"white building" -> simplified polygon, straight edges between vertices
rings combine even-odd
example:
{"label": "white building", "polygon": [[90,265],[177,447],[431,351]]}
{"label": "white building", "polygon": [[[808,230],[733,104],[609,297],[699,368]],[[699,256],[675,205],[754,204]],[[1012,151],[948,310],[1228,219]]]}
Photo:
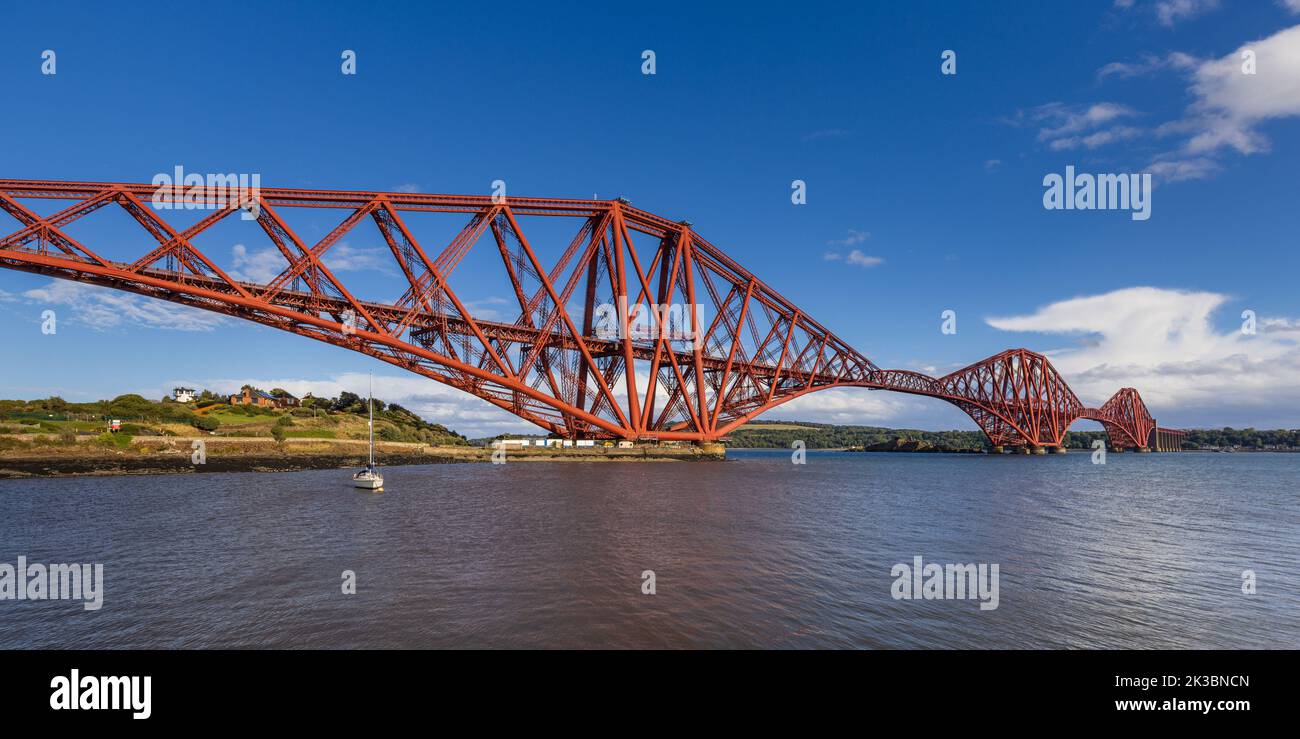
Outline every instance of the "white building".
{"label": "white building", "polygon": [[173,399],[177,402],[185,403],[194,402],[196,395],[196,390],[192,388],[177,387],[173,389]]}

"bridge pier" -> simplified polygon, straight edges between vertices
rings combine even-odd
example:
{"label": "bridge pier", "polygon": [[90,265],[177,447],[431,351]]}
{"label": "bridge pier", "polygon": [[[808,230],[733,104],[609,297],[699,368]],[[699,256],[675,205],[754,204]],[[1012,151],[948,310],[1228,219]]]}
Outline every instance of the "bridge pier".
{"label": "bridge pier", "polygon": [[1045,447],[1038,445],[1032,445],[1028,447],[1029,453],[1036,455],[1045,455],[1047,452]]}
{"label": "bridge pier", "polygon": [[1051,452],[1055,454],[1067,454],[1067,448],[1061,444],[1057,446],[1051,447]]}
{"label": "bridge pier", "polygon": [[725,459],[726,455],[726,444],[719,442],[696,442],[696,446],[700,449],[703,455],[719,459]]}
{"label": "bridge pier", "polygon": [[1147,453],[1151,452],[1151,448],[1143,446],[1145,447],[1138,447],[1134,450],[1138,453]]}
{"label": "bridge pier", "polygon": [[1005,453],[1006,451],[1005,447],[1001,445],[993,445],[990,451],[990,454],[995,454],[1000,455]]}

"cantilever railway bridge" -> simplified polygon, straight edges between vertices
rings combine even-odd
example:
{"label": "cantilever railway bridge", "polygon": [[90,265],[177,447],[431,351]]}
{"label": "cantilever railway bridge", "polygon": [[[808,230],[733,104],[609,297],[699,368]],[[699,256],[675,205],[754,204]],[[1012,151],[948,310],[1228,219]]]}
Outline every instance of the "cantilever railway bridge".
{"label": "cantilever railway bridge", "polygon": [[[861,387],[930,396],[955,404],[973,418],[994,446],[1029,450],[1062,449],[1066,430],[1080,417],[1101,422],[1116,449],[1177,449],[1179,432],[1159,428],[1135,389],[1123,388],[1099,408],[1085,408],[1045,356],[1025,349],[1007,350],[942,377],[880,368],[694,231],[689,222],[668,220],[618,201],[276,189],[250,190],[231,198],[227,189],[205,185],[173,190],[145,184],[0,180],[0,208],[16,220],[17,230],[0,238],[0,267],[99,285],[225,314],[361,352],[467,392],[562,437],[718,441],[747,421],[796,397],[832,387]],[[400,280],[389,299],[359,299],[328,266],[330,250],[364,221],[374,221]],[[231,217],[251,220],[284,260],[281,272],[265,284],[235,279],[193,243]],[[490,251],[504,268],[514,320],[476,318],[456,292],[457,268],[473,249]],[[134,232],[129,259],[100,257],[91,220],[104,208],[125,210]],[[293,209],[334,210],[343,218],[319,242],[307,243],[284,220]],[[567,246],[546,263],[524,229],[545,219],[570,223]],[[407,222],[428,213],[449,214],[463,224],[449,240],[420,244]],[[201,217],[187,227],[173,226],[164,217],[187,205],[202,207]],[[623,305],[613,332],[599,330],[607,306]],[[41,216],[32,201],[61,201]],[[673,315],[657,306],[703,306]]]}

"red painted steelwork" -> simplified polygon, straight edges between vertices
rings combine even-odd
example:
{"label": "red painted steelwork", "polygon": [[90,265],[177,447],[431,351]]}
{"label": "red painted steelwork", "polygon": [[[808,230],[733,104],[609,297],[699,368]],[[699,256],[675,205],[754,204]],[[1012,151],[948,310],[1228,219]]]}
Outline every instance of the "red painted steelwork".
{"label": "red painted steelwork", "polygon": [[[905,392],[945,399],[970,415],[995,445],[1059,446],[1075,419],[1100,420],[1116,447],[1142,447],[1155,424],[1136,391],[1126,387],[1098,410],[1084,407],[1044,356],[1024,349],[1006,351],[939,379],[904,370],[882,370],[681,222],[670,221],[617,201],[272,189],[261,189],[243,201],[223,200],[225,192],[199,185],[177,193],[142,184],[0,180],[0,208],[18,220],[22,228],[0,239],[0,266],[118,289],[229,315],[358,351],[475,395],[556,434],[573,437],[715,441],[766,410],[818,389],[856,386]],[[264,285],[232,278],[192,242],[243,207],[285,260],[281,273]],[[374,221],[400,279],[401,296],[391,301],[360,300],[325,264],[331,248],[366,218]],[[452,287],[456,267],[482,241],[499,254],[518,313],[512,321],[476,319]],[[132,261],[105,260],[68,234],[67,226],[109,205],[121,207],[154,241]],[[521,223],[542,217],[570,219],[578,229],[555,264],[543,266]],[[469,221],[436,253],[417,242],[402,213],[463,213]],[[348,215],[318,243],[307,245],[280,215],[289,208],[339,209]],[[192,226],[178,231],[148,202],[176,203],[180,194],[212,209]],[[44,218],[19,201],[30,199],[71,201],[69,206]],[[603,334],[600,319],[621,302],[631,307]],[[650,306],[687,306],[678,317]]]}

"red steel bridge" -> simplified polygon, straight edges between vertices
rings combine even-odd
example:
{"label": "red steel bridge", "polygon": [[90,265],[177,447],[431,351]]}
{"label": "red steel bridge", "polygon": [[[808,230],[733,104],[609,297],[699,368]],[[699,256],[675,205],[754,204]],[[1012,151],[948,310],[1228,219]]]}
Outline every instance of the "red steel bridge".
{"label": "red steel bridge", "polygon": [[[1081,417],[1101,422],[1114,449],[1178,448],[1178,432],[1160,429],[1135,389],[1123,388],[1097,409],[1084,406],[1044,355],[1024,349],[1008,350],[941,377],[880,368],[693,230],[689,222],[668,220],[618,201],[278,189],[232,191],[209,183],[175,190],[144,184],[0,180],[0,209],[14,218],[0,241],[0,267],[113,288],[233,316],[357,351],[473,394],[552,433],[569,438],[651,439],[715,442],[759,414],[805,394],[835,387],[864,387],[940,398],[970,414],[995,448],[1012,447],[1027,451],[1063,450],[1065,431]],[[234,278],[194,244],[221,223],[245,219],[284,259],[278,275],[262,284]],[[388,297],[361,299],[329,267],[331,249],[366,220],[375,224],[392,262]],[[457,292],[458,266],[475,250],[487,251],[508,280],[495,286],[511,294],[513,320],[477,318]],[[409,222],[429,213],[457,219],[454,235],[435,244],[417,242]],[[286,213],[307,211],[335,226],[320,240],[308,244],[286,222]],[[526,233],[544,222],[568,226],[550,258]],[[97,235],[92,222],[105,208],[126,214],[127,237]],[[200,211],[187,226],[171,225],[186,204]],[[107,243],[128,255],[99,256]],[[660,306],[687,306],[675,313]]]}

